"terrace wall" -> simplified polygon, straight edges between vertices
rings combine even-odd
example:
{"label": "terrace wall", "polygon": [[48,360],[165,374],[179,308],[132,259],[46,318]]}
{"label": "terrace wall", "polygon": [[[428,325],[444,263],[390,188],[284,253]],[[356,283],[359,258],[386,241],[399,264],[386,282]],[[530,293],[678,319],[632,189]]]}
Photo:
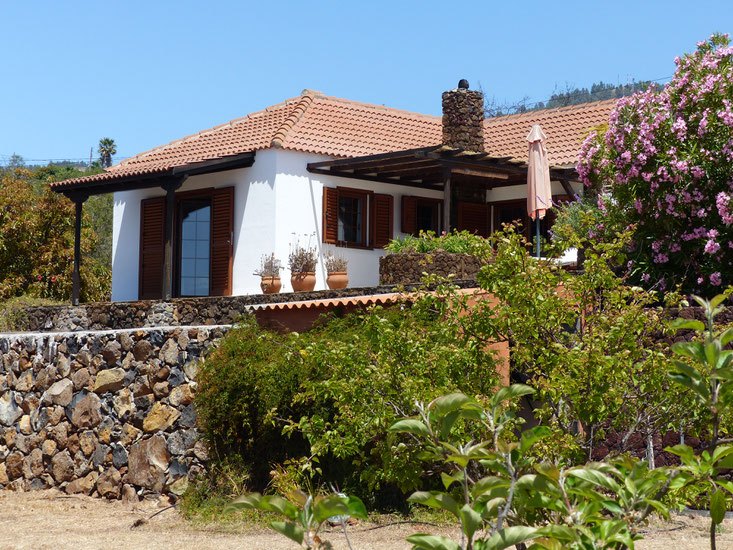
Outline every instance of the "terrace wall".
{"label": "terrace wall", "polygon": [[212,344],[229,330],[228,325],[193,327],[163,327],[71,333],[0,335],[0,488],[23,490],[55,487],[66,492],[133,500],[146,493],[181,493],[191,477],[202,471],[207,455],[206,447],[199,438],[193,401],[196,391],[197,361]]}

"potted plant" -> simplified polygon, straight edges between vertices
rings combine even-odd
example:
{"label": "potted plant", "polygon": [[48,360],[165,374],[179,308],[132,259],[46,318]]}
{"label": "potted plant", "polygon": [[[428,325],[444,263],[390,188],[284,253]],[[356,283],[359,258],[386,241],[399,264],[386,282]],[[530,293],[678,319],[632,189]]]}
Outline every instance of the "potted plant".
{"label": "potted plant", "polygon": [[346,288],[348,284],[348,274],[347,272],[348,260],[342,256],[334,255],[329,252],[325,259],[325,263],[327,271],[327,284],[330,289],[339,289]]}
{"label": "potted plant", "polygon": [[282,286],[280,275],[280,271],[282,267],[280,260],[276,259],[274,253],[268,256],[266,255],[262,256],[260,268],[253,273],[261,277],[261,289],[264,294],[271,294],[278,293]]}
{"label": "potted plant", "polygon": [[289,265],[291,273],[291,283],[294,292],[311,291],[314,289],[316,280],[315,269],[317,261],[317,252],[315,246],[311,246],[310,239],[307,245],[303,246],[298,242],[291,247],[289,258]]}

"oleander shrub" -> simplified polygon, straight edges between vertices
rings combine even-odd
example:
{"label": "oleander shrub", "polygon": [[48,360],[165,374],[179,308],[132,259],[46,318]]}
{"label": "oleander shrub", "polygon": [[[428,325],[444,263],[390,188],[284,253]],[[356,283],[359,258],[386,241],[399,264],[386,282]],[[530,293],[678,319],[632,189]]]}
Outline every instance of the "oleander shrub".
{"label": "oleander shrub", "polygon": [[598,195],[597,206],[602,216],[591,237],[635,228],[634,239],[627,252],[632,277],[637,283],[665,290],[680,284],[685,291],[711,294],[730,284],[733,262],[733,50],[726,35],[713,35],[709,40],[700,42],[695,52],[675,59],[677,67],[673,79],[661,89],[651,87],[647,90],[619,100],[611,115],[608,129],[604,132],[592,132],[582,146],[577,168],[580,179]]}

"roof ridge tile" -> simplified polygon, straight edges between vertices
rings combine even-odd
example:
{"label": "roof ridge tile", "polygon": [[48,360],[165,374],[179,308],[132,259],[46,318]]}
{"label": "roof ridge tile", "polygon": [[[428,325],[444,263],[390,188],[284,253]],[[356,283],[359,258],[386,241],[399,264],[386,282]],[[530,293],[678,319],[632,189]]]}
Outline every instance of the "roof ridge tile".
{"label": "roof ridge tile", "polygon": [[313,103],[314,97],[308,93],[311,90],[304,90],[304,95],[302,95],[300,100],[288,117],[277,130],[270,142],[270,145],[275,148],[280,148],[287,137],[288,133],[307,111],[309,106]]}

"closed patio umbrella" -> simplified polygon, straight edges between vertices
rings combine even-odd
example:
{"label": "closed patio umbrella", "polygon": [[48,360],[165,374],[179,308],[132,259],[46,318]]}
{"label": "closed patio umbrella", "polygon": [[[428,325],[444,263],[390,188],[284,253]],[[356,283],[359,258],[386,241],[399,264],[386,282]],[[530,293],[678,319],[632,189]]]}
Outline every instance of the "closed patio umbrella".
{"label": "closed patio umbrella", "polygon": [[527,178],[527,202],[528,214],[531,219],[536,221],[536,256],[540,258],[540,220],[544,218],[546,212],[551,206],[551,185],[547,152],[544,142],[546,137],[539,124],[534,124],[526,138],[529,143],[529,156]]}

